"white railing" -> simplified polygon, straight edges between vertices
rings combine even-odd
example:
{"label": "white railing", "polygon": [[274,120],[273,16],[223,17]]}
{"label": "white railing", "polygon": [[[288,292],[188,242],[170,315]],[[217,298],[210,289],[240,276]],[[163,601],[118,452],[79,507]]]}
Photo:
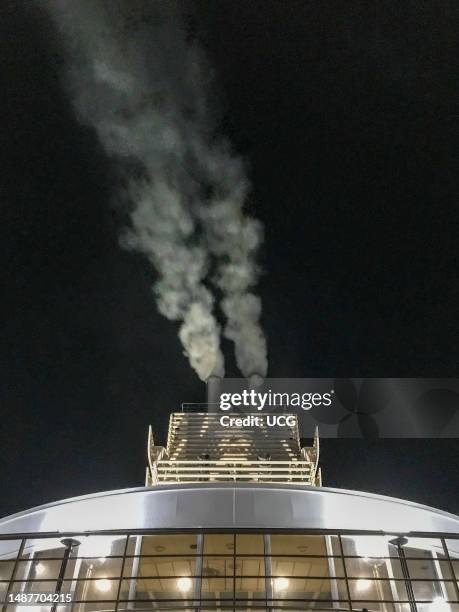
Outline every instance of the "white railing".
{"label": "white railing", "polygon": [[202,482],[222,482],[226,481],[245,482],[264,482],[313,484],[315,475],[314,465],[310,462],[302,461],[242,461],[220,460],[215,461],[209,460],[196,461],[168,460],[160,460],[155,464],[155,468],[151,473],[153,485],[158,484]]}

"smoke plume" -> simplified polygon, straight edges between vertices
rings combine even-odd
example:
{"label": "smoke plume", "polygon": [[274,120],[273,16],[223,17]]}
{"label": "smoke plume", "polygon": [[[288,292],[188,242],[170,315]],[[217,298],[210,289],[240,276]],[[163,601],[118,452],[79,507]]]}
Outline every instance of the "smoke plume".
{"label": "smoke plume", "polygon": [[[190,363],[201,379],[225,373],[220,343],[222,333],[235,344],[236,363],[243,374],[267,374],[266,340],[260,326],[261,301],[254,291],[259,273],[256,261],[257,250],[262,240],[262,225],[244,212],[249,186],[242,160],[232,153],[229,143],[217,134],[212,103],[210,68],[199,46],[186,31],[177,3],[136,0],[46,0],[49,9],[63,35],[69,60],[66,81],[79,122],[94,128],[102,145],[126,179],[126,189],[116,198],[122,198],[130,212],[130,223],[120,240],[122,247],[142,253],[156,270],[157,276],[153,289],[159,311],[170,320],[179,322],[179,337]],[[217,300],[225,320],[222,332],[215,313]]]}

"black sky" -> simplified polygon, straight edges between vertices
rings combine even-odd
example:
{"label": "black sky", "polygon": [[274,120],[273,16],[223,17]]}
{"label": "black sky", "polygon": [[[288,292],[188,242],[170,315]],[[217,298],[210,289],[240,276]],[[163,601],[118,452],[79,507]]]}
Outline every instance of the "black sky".
{"label": "black sky", "polygon": [[[266,242],[260,257],[265,272],[261,284],[272,376],[458,376],[459,322],[457,167],[457,4],[453,2],[295,2],[208,0],[186,4],[193,25],[217,72],[223,130],[249,164],[253,187],[249,209],[265,222]],[[71,495],[143,484],[147,427],[150,422],[163,440],[169,414],[183,401],[202,401],[205,391],[181,354],[174,325],[159,316],[151,296],[152,272],[140,257],[122,251],[116,241],[124,218],[109,204],[113,195],[113,172],[92,131],[78,125],[63,85],[64,58],[51,24],[37,1],[5,0],[0,7],[1,226],[2,329],[0,346],[1,408],[0,515]],[[324,484],[387,493],[459,512],[459,444],[455,441],[408,441],[375,442],[323,441]],[[230,375],[236,373],[228,350]]]}

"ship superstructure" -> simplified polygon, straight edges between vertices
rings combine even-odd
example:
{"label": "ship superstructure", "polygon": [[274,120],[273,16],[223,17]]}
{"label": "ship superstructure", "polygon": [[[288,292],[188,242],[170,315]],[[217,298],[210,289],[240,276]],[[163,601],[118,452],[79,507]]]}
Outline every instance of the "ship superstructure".
{"label": "ship superstructure", "polygon": [[239,482],[282,483],[313,485],[321,485],[321,472],[318,466],[319,456],[319,438],[317,430],[311,447],[301,447],[297,416],[288,414],[290,425],[261,426],[249,427],[226,426],[221,423],[221,415],[216,413],[183,411],[170,414],[168,438],[165,446],[156,445],[151,427],[149,428],[146,485],[151,486],[159,484],[232,481]]}

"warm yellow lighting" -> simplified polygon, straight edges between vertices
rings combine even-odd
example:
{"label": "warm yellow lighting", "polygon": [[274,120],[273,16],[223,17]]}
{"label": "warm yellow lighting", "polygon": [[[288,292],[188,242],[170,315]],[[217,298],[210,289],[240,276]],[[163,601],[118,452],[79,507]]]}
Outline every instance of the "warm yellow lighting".
{"label": "warm yellow lighting", "polygon": [[282,591],[287,589],[289,585],[289,581],[287,578],[283,577],[279,577],[274,580],[274,586],[276,591]]}
{"label": "warm yellow lighting", "polygon": [[178,589],[182,592],[186,592],[190,590],[192,586],[192,580],[188,577],[182,577],[177,580],[177,585]]}
{"label": "warm yellow lighting", "polygon": [[105,579],[99,579],[95,581],[96,589],[102,592],[108,592],[111,588],[111,581],[107,579],[103,578]]}
{"label": "warm yellow lighting", "polygon": [[368,589],[371,587],[372,581],[368,579],[358,579],[356,582],[356,589],[359,591],[363,591]]}

